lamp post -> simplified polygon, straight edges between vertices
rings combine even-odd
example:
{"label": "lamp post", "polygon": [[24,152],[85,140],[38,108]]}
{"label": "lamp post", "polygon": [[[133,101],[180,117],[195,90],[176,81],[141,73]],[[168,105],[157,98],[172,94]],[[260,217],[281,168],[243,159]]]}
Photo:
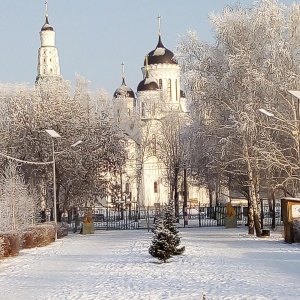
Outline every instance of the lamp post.
{"label": "lamp post", "polygon": [[[52,152],[53,170],[53,197],[54,203],[53,201],[54,211],[54,218],[55,226],[57,227],[57,210],[56,191],[56,181],[55,162],[55,157],[54,140],[55,138],[59,138],[61,137],[55,130],[51,130],[51,129],[49,130],[45,130],[47,134],[51,136],[52,144]],[[55,230],[55,241],[57,238],[57,229],[56,227]]]}
{"label": "lamp post", "polygon": [[[59,138],[61,137],[60,134],[55,131],[55,130],[50,129],[44,131],[49,135],[50,135],[52,142],[52,153],[53,171],[53,198],[54,214],[54,218],[55,226],[57,227],[57,208],[56,189],[56,181],[55,154],[56,154],[54,146],[54,140],[55,138]],[[71,147],[75,147],[83,142],[80,140],[75,143],[71,145]],[[55,241],[57,238],[57,229],[56,227],[55,230]]]}
{"label": "lamp post", "polygon": [[[272,210],[273,208],[272,217],[272,226],[271,224],[272,229],[275,229],[276,225],[276,219],[275,212],[276,202],[275,197],[274,190],[272,190]],[[271,112],[270,112],[263,108],[258,109],[258,111],[262,113],[268,117],[276,118],[274,114]],[[263,202],[261,199],[261,223],[263,229]]]}

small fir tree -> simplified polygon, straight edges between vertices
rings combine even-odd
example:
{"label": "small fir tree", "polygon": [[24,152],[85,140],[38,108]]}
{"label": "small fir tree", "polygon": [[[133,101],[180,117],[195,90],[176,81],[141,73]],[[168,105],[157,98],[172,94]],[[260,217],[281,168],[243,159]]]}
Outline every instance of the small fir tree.
{"label": "small fir tree", "polygon": [[170,202],[169,205],[166,205],[163,212],[164,212],[164,224],[165,228],[169,230],[173,235],[173,242],[172,240],[173,247],[173,251],[172,255],[181,255],[185,250],[185,246],[179,247],[180,243],[180,240],[179,231],[177,227],[177,222],[174,211],[174,207],[173,202]]}
{"label": "small fir tree", "polygon": [[154,257],[158,258],[161,261],[166,262],[171,256],[175,255],[179,255],[183,253],[186,247],[179,248],[180,241],[179,232],[176,226],[176,220],[173,207],[173,202],[168,205],[164,207],[163,214],[163,218],[158,218],[152,228],[152,232],[155,234],[152,240],[152,244],[149,249],[149,253]]}
{"label": "small fir tree", "polygon": [[173,253],[173,235],[164,225],[164,220],[162,219],[157,219],[155,223],[152,228],[152,231],[154,234],[152,241],[152,244],[149,249],[149,254],[156,258],[157,258],[165,263],[172,255]]}

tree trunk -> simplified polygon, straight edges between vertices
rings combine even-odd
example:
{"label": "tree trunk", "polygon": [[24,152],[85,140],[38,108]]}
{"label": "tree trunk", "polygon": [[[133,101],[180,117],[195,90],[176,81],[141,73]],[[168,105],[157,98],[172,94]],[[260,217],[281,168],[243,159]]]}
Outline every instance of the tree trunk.
{"label": "tree trunk", "polygon": [[276,225],[276,214],[275,203],[276,205],[275,200],[275,192],[272,188],[272,196],[271,194],[272,200],[272,229],[275,229]]}
{"label": "tree trunk", "polygon": [[251,203],[251,201],[250,201],[248,209],[248,234],[254,235],[254,222],[253,207]]}
{"label": "tree trunk", "polygon": [[61,222],[61,218],[60,203],[59,192],[60,188],[60,184],[56,183],[56,207],[57,217],[56,215],[57,222]]}
{"label": "tree trunk", "polygon": [[215,198],[216,206],[219,206],[220,205],[220,201],[219,196],[220,195],[219,184],[220,183],[216,182],[215,187]]}
{"label": "tree trunk", "polygon": [[74,207],[70,208],[68,210],[68,224],[71,224],[72,222],[73,217]]}
{"label": "tree trunk", "polygon": [[213,207],[213,191],[210,187],[209,189],[209,206],[212,207]]}
{"label": "tree trunk", "polygon": [[259,186],[259,181],[258,177],[254,173],[256,169],[253,169],[251,158],[250,154],[249,153],[247,143],[244,138],[244,143],[243,152],[247,167],[249,182],[249,196],[250,200],[249,215],[248,219],[249,223],[249,234],[254,234],[254,228],[257,236],[261,236],[260,211],[260,201],[258,188]]}
{"label": "tree trunk", "polygon": [[140,195],[142,180],[142,168],[139,168],[137,171],[137,194],[135,209],[135,217],[137,222],[137,219],[140,219],[139,215],[140,201]]}
{"label": "tree trunk", "polygon": [[179,204],[178,187],[178,180],[179,168],[177,167],[175,167],[174,174],[174,182],[173,184],[174,188],[174,202],[175,212],[175,216],[178,223],[179,221]]}

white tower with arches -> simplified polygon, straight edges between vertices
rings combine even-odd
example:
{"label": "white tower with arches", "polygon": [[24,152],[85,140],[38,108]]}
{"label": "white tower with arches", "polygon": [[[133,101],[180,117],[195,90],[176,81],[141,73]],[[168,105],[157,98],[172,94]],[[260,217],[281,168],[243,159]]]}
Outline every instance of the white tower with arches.
{"label": "white tower with arches", "polygon": [[56,78],[60,78],[60,69],[58,53],[57,49],[55,46],[55,32],[53,28],[49,23],[48,16],[48,5],[47,1],[45,2],[46,6],[45,23],[42,27],[40,33],[41,46],[38,51],[38,62],[36,82],[42,78],[46,78],[51,77]]}

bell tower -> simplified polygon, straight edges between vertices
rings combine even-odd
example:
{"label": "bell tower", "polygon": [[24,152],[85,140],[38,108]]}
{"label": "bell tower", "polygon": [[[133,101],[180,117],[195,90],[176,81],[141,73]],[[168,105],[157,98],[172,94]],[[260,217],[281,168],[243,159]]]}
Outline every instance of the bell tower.
{"label": "bell tower", "polygon": [[38,52],[38,62],[36,82],[40,79],[49,77],[56,78],[54,77],[60,78],[60,69],[58,53],[57,49],[55,46],[55,32],[53,28],[49,23],[48,16],[48,0],[45,0],[45,23],[42,27],[40,33],[41,46]]}

